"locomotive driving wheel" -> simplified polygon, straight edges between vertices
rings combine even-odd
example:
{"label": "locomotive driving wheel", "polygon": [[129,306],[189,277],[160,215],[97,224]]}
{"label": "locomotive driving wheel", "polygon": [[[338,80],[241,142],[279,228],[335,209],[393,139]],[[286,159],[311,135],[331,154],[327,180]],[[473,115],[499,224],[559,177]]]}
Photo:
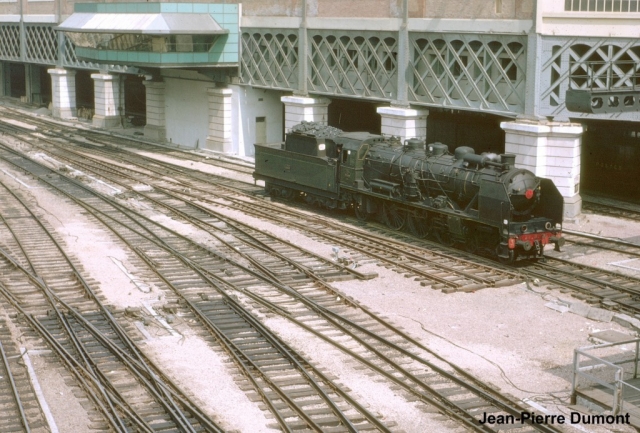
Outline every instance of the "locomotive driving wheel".
{"label": "locomotive driving wheel", "polygon": [[415,236],[419,238],[424,238],[428,236],[430,232],[429,222],[427,218],[426,213],[424,213],[423,216],[418,216],[414,214],[408,215],[407,220],[407,227],[410,233]]}
{"label": "locomotive driving wheel", "polygon": [[475,233],[471,233],[466,239],[465,246],[466,251],[470,253],[475,254],[478,252],[479,246],[478,238],[476,234]]}
{"label": "locomotive driving wheel", "polygon": [[454,241],[450,234],[446,229],[438,228],[433,231],[434,236],[437,241],[441,244],[447,246],[452,246],[454,245]]}
{"label": "locomotive driving wheel", "polygon": [[281,192],[280,193],[281,197],[287,200],[290,200],[294,198],[295,194],[295,190],[288,188],[282,188]]}
{"label": "locomotive driving wheel", "polygon": [[403,228],[405,224],[407,217],[406,211],[402,209],[394,203],[389,202],[385,202],[383,206],[383,215],[385,224],[392,230],[399,230]]}

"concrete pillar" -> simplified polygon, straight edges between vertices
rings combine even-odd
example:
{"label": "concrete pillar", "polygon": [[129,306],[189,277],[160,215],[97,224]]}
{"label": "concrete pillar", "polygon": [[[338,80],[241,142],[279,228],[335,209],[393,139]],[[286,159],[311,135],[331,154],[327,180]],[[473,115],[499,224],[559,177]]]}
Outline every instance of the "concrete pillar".
{"label": "concrete pillar", "polygon": [[429,112],[428,110],[417,110],[408,108],[390,107],[377,107],[377,113],[381,115],[381,133],[384,135],[391,135],[399,137],[403,143],[405,139],[416,138],[426,139],[427,131],[427,119]]}
{"label": "concrete pillar", "polygon": [[316,122],[323,125],[327,125],[328,119],[328,105],[332,102],[326,98],[318,98],[294,96],[285,96],[281,98],[281,102],[285,104],[285,133],[289,132],[293,126],[297,125],[303,121]]}
{"label": "concrete pillar", "polygon": [[234,152],[231,134],[232,130],[232,99],[233,91],[229,88],[211,88],[207,90],[209,98],[209,128],[206,143],[207,149],[227,153]]}
{"label": "concrete pillar", "polygon": [[76,107],[76,84],[75,79],[76,71],[59,68],[49,69],[48,72],[51,76],[52,80],[52,116],[56,118],[75,118],[77,114]]}
{"label": "concrete pillar", "polygon": [[166,135],[165,100],[165,82],[161,81],[147,81],[142,82],[146,89],[146,124],[144,130],[145,137],[156,141],[166,141]]}
{"label": "concrete pillar", "polygon": [[120,76],[109,74],[98,73],[90,75],[94,82],[94,91],[95,113],[93,117],[93,125],[100,128],[107,128],[121,125],[121,112],[122,110],[120,98]]}
{"label": "concrete pillar", "polygon": [[580,181],[581,157],[580,153],[583,128],[581,124],[519,120],[512,122],[502,122],[501,127],[505,132],[505,153],[516,154],[516,166],[533,171],[538,176],[548,178],[552,180],[565,200],[564,213],[565,218],[574,218],[581,213]]}

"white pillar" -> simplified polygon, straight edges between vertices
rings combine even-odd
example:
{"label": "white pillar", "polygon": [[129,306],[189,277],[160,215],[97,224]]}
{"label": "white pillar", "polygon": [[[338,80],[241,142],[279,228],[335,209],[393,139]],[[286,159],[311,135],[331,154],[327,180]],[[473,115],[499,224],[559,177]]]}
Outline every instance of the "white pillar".
{"label": "white pillar", "polygon": [[288,133],[292,127],[304,121],[315,122],[323,125],[327,125],[328,119],[328,105],[332,102],[326,98],[318,98],[294,96],[285,96],[280,99],[285,105],[285,133]]}
{"label": "white pillar", "polygon": [[146,81],[142,82],[146,89],[146,124],[144,130],[145,137],[156,141],[166,141],[166,135],[165,100],[165,82],[161,81]]}
{"label": "white pillar", "polygon": [[429,112],[428,110],[421,110],[393,107],[377,107],[377,113],[381,115],[381,133],[384,135],[391,135],[400,137],[401,141],[411,138],[415,138],[426,139],[427,131],[427,119]]}
{"label": "white pillar", "polygon": [[580,214],[582,201],[580,195],[580,174],[581,164],[580,160],[581,140],[584,128],[579,124],[555,122],[546,123],[542,122],[522,120],[511,122],[502,122],[501,127],[505,132],[505,153],[516,154],[516,166],[533,171],[538,176],[548,178],[552,180],[565,200],[564,213],[565,218],[573,218]]}
{"label": "white pillar", "polygon": [[209,88],[207,92],[209,96],[209,128],[206,143],[207,149],[227,153],[234,152],[231,134],[232,130],[232,99],[233,91],[229,88]]}
{"label": "white pillar", "polygon": [[75,118],[77,114],[76,109],[76,84],[75,79],[76,71],[59,68],[49,69],[48,72],[51,76],[52,82],[52,116],[56,118]]}
{"label": "white pillar", "polygon": [[117,126],[121,124],[120,110],[122,110],[120,99],[120,77],[115,75],[98,73],[90,75],[94,82],[94,91],[95,113],[93,117],[93,125],[102,128],[107,128]]}

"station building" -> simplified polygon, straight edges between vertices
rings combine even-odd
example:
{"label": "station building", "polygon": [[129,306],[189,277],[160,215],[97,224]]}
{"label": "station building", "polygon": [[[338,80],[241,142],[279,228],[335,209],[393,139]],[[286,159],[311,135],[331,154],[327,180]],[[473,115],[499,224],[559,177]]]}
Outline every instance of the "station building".
{"label": "station building", "polygon": [[581,211],[581,191],[640,200],[640,96],[638,78],[640,66],[640,0],[281,0],[251,0],[219,3],[185,2],[76,2],[65,0],[0,0],[0,95],[48,107],[55,118],[88,118],[98,127],[140,127],[145,137],[184,148],[212,150],[246,156],[253,156],[253,143],[281,142],[285,131],[302,120],[322,122],[349,131],[361,130],[449,144],[450,151],[463,144],[481,152],[516,153],[518,164],[554,181],[565,198],[565,214],[572,217]]}

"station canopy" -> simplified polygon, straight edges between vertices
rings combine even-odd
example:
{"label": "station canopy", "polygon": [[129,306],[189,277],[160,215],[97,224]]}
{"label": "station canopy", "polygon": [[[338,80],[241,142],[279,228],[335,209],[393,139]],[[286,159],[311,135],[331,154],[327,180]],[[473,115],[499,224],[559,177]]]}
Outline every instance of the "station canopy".
{"label": "station canopy", "polygon": [[56,28],[64,32],[76,46],[100,50],[112,50],[162,52],[181,51],[208,52],[217,37],[230,31],[221,27],[210,14],[188,13],[74,13]]}

